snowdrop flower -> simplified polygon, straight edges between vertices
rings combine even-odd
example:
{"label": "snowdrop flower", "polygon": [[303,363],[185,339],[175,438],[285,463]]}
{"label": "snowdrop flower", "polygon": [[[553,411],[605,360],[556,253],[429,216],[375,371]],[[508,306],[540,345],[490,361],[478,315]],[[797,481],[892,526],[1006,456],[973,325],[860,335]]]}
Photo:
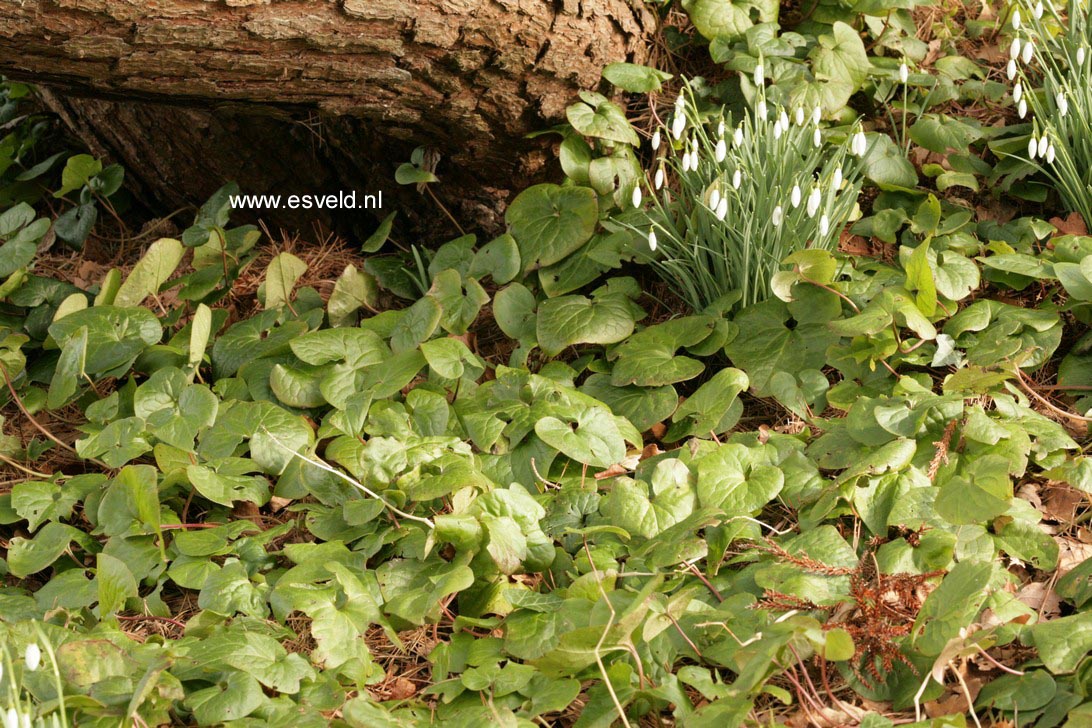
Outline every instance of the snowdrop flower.
{"label": "snowdrop flower", "polygon": [[681,111],[685,105],[685,98],[681,89],[674,103],[677,111]]}
{"label": "snowdrop flower", "polygon": [[1045,133],[1038,141],[1038,155],[1041,157],[1045,157],[1050,141]]}
{"label": "snowdrop flower", "polygon": [[1021,49],[1021,44],[1020,39],[1017,37],[1012,40],[1010,47],[1009,54],[1011,59],[1015,60],[1020,57]]}
{"label": "snowdrop flower", "polygon": [[744,137],[742,127],[737,127],[734,132],[733,136],[733,140],[734,146],[738,147],[742,145]]}
{"label": "snowdrop flower", "polygon": [[41,651],[39,647],[36,643],[32,642],[26,648],[24,656],[26,666],[28,670],[35,671],[39,667],[41,660]]}
{"label": "snowdrop flower", "polygon": [[820,235],[824,236],[828,234],[830,226],[829,216],[825,214],[821,216],[819,226],[819,231]]}
{"label": "snowdrop flower", "polygon": [[1059,92],[1055,98],[1060,117],[1065,117],[1068,111],[1068,101],[1064,93],[1065,92]]}
{"label": "snowdrop flower", "polygon": [[814,186],[811,191],[807,200],[806,211],[809,218],[814,217],[818,211],[821,201],[821,192],[818,186]]}
{"label": "snowdrop flower", "polygon": [[723,161],[726,156],[727,150],[727,144],[724,138],[722,138],[717,141],[715,148],[715,160],[719,163]]}
{"label": "snowdrop flower", "polygon": [[832,182],[832,186],[835,191],[839,190],[841,188],[843,180],[843,172],[841,167],[837,167],[833,173]]}
{"label": "snowdrop flower", "polygon": [[858,131],[853,138],[851,151],[857,156],[860,157],[864,155],[867,149],[867,141],[863,131]]}
{"label": "snowdrop flower", "polygon": [[709,206],[711,210],[715,210],[719,205],[721,198],[721,194],[719,188],[714,188],[710,194]]}
{"label": "snowdrop flower", "polygon": [[718,137],[723,138],[725,134],[725,125],[723,119],[718,122],[717,135]]}
{"label": "snowdrop flower", "polygon": [[1009,81],[1013,80],[1017,72],[1017,68],[1015,60],[1010,59],[1007,63],[1006,68],[1006,74]]}
{"label": "snowdrop flower", "polygon": [[1019,30],[1021,23],[1021,16],[1018,8],[1014,10],[1011,20],[1013,30]]}
{"label": "snowdrop flower", "polygon": [[758,102],[757,107],[757,115],[764,121],[768,121],[768,110],[767,105],[765,99],[763,99]]}
{"label": "snowdrop flower", "polygon": [[715,213],[718,220],[722,221],[725,219],[727,212],[728,202],[727,198],[722,198],[716,209]]}
{"label": "snowdrop flower", "polygon": [[1035,20],[1040,20],[1044,13],[1045,8],[1043,2],[1038,2],[1033,10],[1033,16]]}
{"label": "snowdrop flower", "polygon": [[671,132],[675,140],[680,140],[685,130],[686,124],[686,120],[684,115],[678,112],[673,119]]}
{"label": "snowdrop flower", "polygon": [[802,126],[805,122],[805,113],[803,107],[797,107],[794,114],[795,118],[795,122],[798,127]]}
{"label": "snowdrop flower", "polygon": [[1021,119],[1025,117],[1027,112],[1027,104],[1026,99],[1022,99],[1018,105],[1018,114]]}
{"label": "snowdrop flower", "polygon": [[786,131],[789,129],[790,124],[788,115],[783,108],[779,117],[779,122],[781,125],[783,130]]}
{"label": "snowdrop flower", "polygon": [[683,153],[681,161],[682,170],[684,173],[689,171],[690,163],[690,159],[689,150]]}
{"label": "snowdrop flower", "polygon": [[759,86],[763,85],[764,81],[764,68],[762,63],[760,63],[755,67],[754,74],[754,82],[755,86]]}
{"label": "snowdrop flower", "polygon": [[651,146],[654,152],[659,149],[661,142],[661,135],[659,130],[656,130],[653,135],[651,141]]}
{"label": "snowdrop flower", "polygon": [[665,179],[665,174],[662,166],[657,169],[654,179],[654,187],[657,191],[662,189]]}
{"label": "snowdrop flower", "polygon": [[1050,142],[1047,149],[1046,160],[1048,164],[1053,164],[1056,154],[1055,146]]}
{"label": "snowdrop flower", "polygon": [[812,123],[817,126],[820,123],[822,114],[821,108],[819,104],[817,104],[814,109],[812,115]]}
{"label": "snowdrop flower", "polygon": [[738,190],[741,187],[742,177],[741,171],[738,167],[733,174],[732,182],[734,189]]}
{"label": "snowdrop flower", "polygon": [[774,123],[774,138],[779,139],[783,132],[780,118]]}
{"label": "snowdrop flower", "polygon": [[1021,53],[1021,60],[1026,65],[1032,61],[1034,53],[1033,41],[1029,38],[1023,45]]}
{"label": "snowdrop flower", "polygon": [[1086,55],[1086,51],[1083,46],[1078,48],[1076,52],[1076,61],[1078,66],[1083,66],[1085,59]]}
{"label": "snowdrop flower", "polygon": [[639,185],[633,188],[632,197],[632,203],[634,208],[639,208],[641,205],[643,194]]}
{"label": "snowdrop flower", "polygon": [[657,237],[654,231],[650,230],[648,237],[648,243],[650,250],[654,252],[657,247]]}
{"label": "snowdrop flower", "polygon": [[1036,157],[1037,149],[1037,141],[1034,137],[1030,137],[1028,144],[1028,153],[1029,159],[1033,159]]}
{"label": "snowdrop flower", "polygon": [[799,185],[794,185],[791,192],[790,199],[791,204],[794,209],[799,207],[801,200],[801,191]]}
{"label": "snowdrop flower", "polygon": [[775,227],[779,227],[783,219],[783,210],[782,206],[778,205],[773,211],[772,216],[772,222]]}
{"label": "snowdrop flower", "polygon": [[817,148],[821,146],[822,141],[822,137],[820,129],[816,128],[813,133],[813,145]]}
{"label": "snowdrop flower", "polygon": [[4,728],[22,728],[23,722],[19,713],[15,707],[10,707],[3,716],[3,722]]}
{"label": "snowdrop flower", "polygon": [[901,63],[899,69],[899,78],[901,83],[906,84],[908,81],[909,70],[906,63]]}
{"label": "snowdrop flower", "polygon": [[1017,82],[1013,88],[1013,97],[1014,101],[1019,102],[1023,95],[1023,90],[1021,82]]}

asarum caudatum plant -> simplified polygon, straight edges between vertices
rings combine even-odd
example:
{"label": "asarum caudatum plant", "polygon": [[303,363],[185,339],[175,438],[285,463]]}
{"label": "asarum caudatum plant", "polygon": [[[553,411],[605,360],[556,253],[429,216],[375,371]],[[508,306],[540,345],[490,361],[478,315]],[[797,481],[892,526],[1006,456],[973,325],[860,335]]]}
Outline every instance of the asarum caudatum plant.
{"label": "asarum caudatum plant", "polygon": [[659,154],[643,189],[634,188],[631,200],[638,213],[627,219],[648,238],[649,262],[671,289],[697,311],[739,295],[738,305],[746,306],[770,297],[770,281],[789,254],[806,248],[835,249],[844,226],[855,215],[862,178],[858,158],[864,154],[868,142],[859,126],[833,144],[819,126],[819,109],[779,108],[768,102],[761,90],[762,66],[754,73],[760,88],[754,115],[746,114],[737,125],[721,111],[713,115],[700,113],[689,86],[680,91],[669,127],[653,135],[652,146]]}
{"label": "asarum caudatum plant", "polygon": [[1026,158],[1039,167],[1051,180],[1068,209],[1079,212],[1086,220],[1092,220],[1092,58],[1089,58],[1092,35],[1088,20],[1088,9],[1077,2],[1070,2],[1063,12],[1044,0],[1014,3],[1010,18],[1012,32],[1006,74],[1014,83],[1012,94],[1019,116],[1026,119],[1031,112],[1032,132],[1027,143]]}

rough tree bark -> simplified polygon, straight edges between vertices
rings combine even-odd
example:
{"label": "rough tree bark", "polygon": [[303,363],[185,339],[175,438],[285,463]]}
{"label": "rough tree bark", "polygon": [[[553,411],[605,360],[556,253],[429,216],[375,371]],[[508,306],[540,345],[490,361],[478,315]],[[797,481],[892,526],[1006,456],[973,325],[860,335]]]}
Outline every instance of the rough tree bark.
{"label": "rough tree bark", "polygon": [[251,192],[323,192],[339,185],[377,188],[393,194],[392,171],[419,144],[441,153],[439,191],[464,219],[480,224],[494,222],[506,191],[520,187],[539,173],[546,155],[523,136],[560,118],[576,89],[595,86],[602,66],[614,61],[644,61],[652,19],[638,0],[0,0],[0,73],[44,86],[46,102],[97,152],[121,160],[141,191],[165,207],[199,202],[225,180],[236,179]]}

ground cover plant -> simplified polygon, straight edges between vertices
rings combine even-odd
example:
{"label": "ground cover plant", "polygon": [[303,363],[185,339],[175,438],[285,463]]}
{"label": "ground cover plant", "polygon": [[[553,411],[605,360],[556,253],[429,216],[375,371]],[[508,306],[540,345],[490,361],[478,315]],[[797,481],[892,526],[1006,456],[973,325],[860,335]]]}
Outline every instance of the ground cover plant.
{"label": "ground cover plant", "polygon": [[[1092,237],[1088,233],[1086,8],[1039,5],[932,7],[910,1],[793,6],[689,0],[649,4],[661,22],[656,67],[617,63],[569,105],[565,125],[549,130],[564,178],[526,188],[505,207],[505,233],[489,238],[469,229],[433,249],[401,240],[390,216],[365,240],[280,234],[238,221],[230,182],[199,208],[129,230],[124,171],[66,143],[24,84],[4,83],[0,157],[0,720],[8,726],[817,726],[1082,726],[1092,724],[1092,463],[1086,454],[1092,417]],[[422,148],[397,169],[398,180],[442,207],[430,187],[443,184]]]}

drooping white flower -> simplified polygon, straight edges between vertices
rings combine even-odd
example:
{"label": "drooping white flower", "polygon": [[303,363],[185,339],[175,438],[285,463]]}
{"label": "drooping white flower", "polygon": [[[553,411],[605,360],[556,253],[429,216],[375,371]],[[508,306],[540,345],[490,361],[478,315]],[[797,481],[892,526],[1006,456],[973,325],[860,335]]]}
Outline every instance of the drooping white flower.
{"label": "drooping white flower", "polygon": [[1063,92],[1059,92],[1055,99],[1060,117],[1065,117],[1068,111],[1068,102],[1067,98]]}
{"label": "drooping white flower", "polygon": [[899,69],[899,78],[901,83],[906,84],[908,81],[909,71],[908,67],[906,63],[901,63]]}
{"label": "drooping white flower", "polygon": [[821,120],[822,114],[821,105],[817,104],[814,109],[812,113],[812,122],[815,126],[819,124]]}
{"label": "drooping white flower", "polygon": [[725,158],[727,153],[727,144],[725,138],[720,138],[716,144],[714,153],[715,159],[718,163],[722,162]]}
{"label": "drooping white flower", "polygon": [[721,199],[721,194],[719,188],[715,187],[710,194],[709,207],[715,211],[719,204]]}
{"label": "drooping white flower", "polygon": [[657,151],[661,144],[661,135],[659,130],[656,130],[653,134],[651,140],[651,147],[653,151]]}
{"label": "drooping white flower", "polygon": [[1013,11],[1011,20],[1012,26],[1014,30],[1019,30],[1021,23],[1021,16],[1018,8]]}
{"label": "drooping white flower", "polygon": [[1050,141],[1045,133],[1038,141],[1038,155],[1041,157],[1045,157]]}
{"label": "drooping white flower", "polygon": [[639,208],[641,205],[643,194],[641,189],[639,185],[633,188],[631,200],[634,208]]}
{"label": "drooping white flower", "polygon": [[813,134],[813,145],[817,148],[821,146],[822,140],[822,136],[821,132],[819,128],[815,128]]}
{"label": "drooping white flower", "polygon": [[790,123],[788,115],[786,111],[782,109],[778,120],[782,127],[785,132],[789,129]]}
{"label": "drooping white flower", "polygon": [[665,179],[665,173],[662,166],[656,170],[654,181],[654,187],[657,191],[662,189]]}
{"label": "drooping white flower", "polygon": [[655,232],[650,230],[648,237],[648,241],[649,247],[651,251],[655,251],[657,247],[657,237]]}
{"label": "drooping white flower", "polygon": [[681,89],[674,103],[677,112],[681,112],[685,105],[685,98]]}
{"label": "drooping white flower", "polygon": [[791,205],[794,209],[799,207],[801,200],[802,194],[799,185],[794,185],[791,191],[790,198]]}
{"label": "drooping white flower", "polygon": [[1055,159],[1056,153],[1055,147],[1053,143],[1049,143],[1047,149],[1046,160],[1048,164],[1053,164]]}
{"label": "drooping white flower", "polygon": [[1015,60],[1011,59],[1007,62],[1006,69],[1006,75],[1009,81],[1014,80],[1017,70],[1017,66]]}
{"label": "drooping white flower", "polygon": [[744,137],[742,127],[737,127],[734,132],[733,136],[733,140],[734,146],[739,147],[742,145]]}
{"label": "drooping white flower", "polygon": [[755,66],[753,78],[755,86],[759,86],[763,85],[765,76],[763,64],[760,63]]}
{"label": "drooping white flower", "polygon": [[765,99],[761,99],[758,103],[756,108],[757,114],[759,118],[764,121],[768,121],[768,108]]}
{"label": "drooping white flower", "polygon": [[1082,66],[1085,60],[1086,54],[1086,49],[1082,46],[1077,49],[1076,54],[1076,61],[1078,66]]}
{"label": "drooping white flower", "polygon": [[864,155],[867,149],[867,141],[863,131],[858,131],[854,136],[852,143],[852,151],[856,156],[860,157]]}
{"label": "drooping white flower", "polygon": [[806,211],[809,218],[813,218],[818,211],[821,202],[821,192],[818,186],[814,186],[809,194],[806,207]]}
{"label": "drooping white flower", "polygon": [[820,235],[825,236],[829,232],[830,224],[828,215],[824,214],[820,217],[819,229]]}
{"label": "drooping white flower", "polygon": [[795,122],[798,127],[804,124],[806,119],[805,114],[803,107],[797,107],[794,113],[794,118]]}
{"label": "drooping white flower", "polygon": [[717,219],[723,221],[727,215],[728,202],[727,198],[722,198],[719,203],[717,207],[715,212]]}
{"label": "drooping white flower", "polygon": [[1021,119],[1025,117],[1027,112],[1027,104],[1026,99],[1022,99],[1018,105],[1018,114]]}
{"label": "drooping white flower", "polygon": [[1040,0],[1036,5],[1033,10],[1033,16],[1035,20],[1040,20],[1044,13],[1045,8],[1043,2]]}
{"label": "drooping white flower", "polygon": [[34,672],[39,667],[41,660],[41,651],[39,647],[35,642],[31,642],[26,648],[24,658],[27,669]]}
{"label": "drooping white flower", "polygon": [[676,141],[680,140],[685,130],[686,124],[686,119],[683,114],[677,113],[673,119],[671,131],[673,136]]}
{"label": "drooping white flower", "polygon": [[779,139],[783,132],[783,128],[781,124],[781,120],[779,119],[775,121],[773,132],[775,139]]}
{"label": "drooping white flower", "polygon": [[1021,43],[1019,37],[1014,37],[1010,45],[1009,55],[1011,59],[1015,60],[1020,57],[1021,49]]}
{"label": "drooping white flower", "polygon": [[689,151],[685,151],[682,156],[681,161],[682,170],[684,173],[689,171],[690,167],[690,156]]}
{"label": "drooping white flower", "polygon": [[21,715],[13,705],[3,715],[3,720],[4,728],[22,728],[23,721],[21,719]]}
{"label": "drooping white flower", "polygon": [[733,187],[737,190],[740,188],[742,180],[741,170],[738,168],[734,171],[732,181]]}
{"label": "drooping white flower", "polygon": [[1038,145],[1037,140],[1032,136],[1029,140],[1027,149],[1029,158],[1033,160],[1036,156]]}
{"label": "drooping white flower", "polygon": [[1013,86],[1013,97],[1014,101],[1018,103],[1021,99],[1023,95],[1022,83],[1018,82]]}
{"label": "drooping white flower", "polygon": [[1033,40],[1029,38],[1028,40],[1024,42],[1021,54],[1021,60],[1026,65],[1032,61],[1034,54],[1034,47]]}
{"label": "drooping white flower", "polygon": [[782,206],[778,205],[773,211],[771,219],[772,222],[775,227],[779,227],[783,219],[783,210]]}
{"label": "drooping white flower", "polygon": [[725,134],[725,125],[723,119],[718,122],[717,135],[718,137],[723,138]]}
{"label": "drooping white flower", "polygon": [[843,179],[843,170],[839,165],[835,170],[832,176],[832,188],[836,191],[840,189],[842,185]]}

